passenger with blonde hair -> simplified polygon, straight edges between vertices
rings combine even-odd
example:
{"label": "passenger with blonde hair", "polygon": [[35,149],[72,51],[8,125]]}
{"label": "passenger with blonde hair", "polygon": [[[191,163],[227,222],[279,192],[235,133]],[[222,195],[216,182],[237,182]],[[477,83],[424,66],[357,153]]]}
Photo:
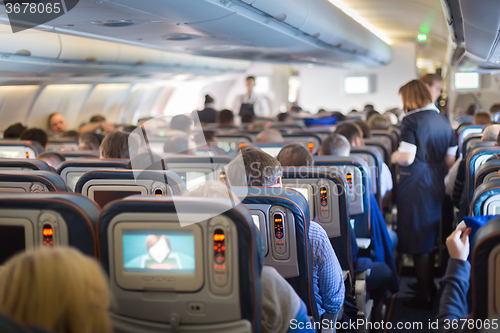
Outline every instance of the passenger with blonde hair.
{"label": "passenger with blonde hair", "polygon": [[439,113],[433,102],[431,94],[423,82],[419,80],[413,80],[401,87],[398,93],[401,95],[406,115],[403,119],[401,129],[401,143],[398,149],[392,156],[392,163],[401,165],[397,204],[398,208],[397,229],[399,241],[398,245],[399,253],[413,254],[418,285],[412,287],[418,290],[417,296],[405,305],[411,307],[432,308],[436,286],[433,283],[433,270],[434,266],[432,253],[439,228],[443,201],[445,193],[444,179],[445,175],[445,166],[452,167],[457,149],[454,132],[448,119]]}
{"label": "passenger with blonde hair", "polygon": [[26,251],[13,257],[5,263],[0,272],[0,312],[21,324],[42,328],[57,333],[112,333],[112,327],[108,312],[110,305],[111,299],[108,283],[100,266],[95,260],[82,254],[76,249],[64,247],[58,247],[50,248],[44,247]]}

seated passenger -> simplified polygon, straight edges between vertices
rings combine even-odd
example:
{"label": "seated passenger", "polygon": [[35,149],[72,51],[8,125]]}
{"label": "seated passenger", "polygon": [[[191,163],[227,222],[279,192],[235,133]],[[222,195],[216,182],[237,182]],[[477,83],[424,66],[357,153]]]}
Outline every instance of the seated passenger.
{"label": "seated passenger", "polygon": [[122,132],[109,133],[109,134],[105,136],[100,147],[100,152],[101,158],[108,159],[128,159],[132,158],[138,154],[139,145],[136,139],[132,135]]}
{"label": "seated passenger", "polygon": [[[313,261],[313,280],[318,311],[321,317],[325,312],[334,313],[339,312],[344,302],[345,290],[341,268],[337,258],[325,230],[317,223],[311,220],[309,228],[309,239],[311,244]],[[259,186],[282,187],[281,177],[282,168],[279,162],[270,155],[255,147],[243,147],[240,151],[242,155],[245,168],[245,170],[239,170],[237,162],[233,161],[227,165],[228,180],[245,178],[248,186]]]}
{"label": "seated passenger", "polygon": [[100,115],[95,115],[90,118],[90,122],[81,126],[80,127],[78,131],[80,135],[82,135],[88,133],[95,132],[101,134],[106,134],[111,133],[116,131],[115,126],[106,122],[106,118],[104,116]]}
{"label": "seated passenger", "polygon": [[[314,330],[294,330],[290,328],[292,322],[306,324],[310,322],[306,306],[294,290],[282,276],[271,266],[264,265],[261,274],[261,328],[263,333],[286,332],[290,333],[295,332],[309,332],[314,333]],[[188,196],[194,197],[223,198],[230,199],[236,206],[241,202],[236,195],[226,186],[217,181],[207,181],[206,183],[189,192]]]}
{"label": "seated passenger", "polygon": [[[363,134],[362,130],[356,125],[360,125],[356,122],[356,124],[348,123],[344,123],[340,125],[336,128],[335,133],[342,135],[346,137],[352,147],[359,147],[364,145]],[[380,182],[381,186],[380,191],[380,195],[382,199],[386,196],[387,192],[392,191],[393,187],[392,173],[387,165],[384,162],[380,171]]]}
{"label": "seated passenger", "polygon": [[99,151],[100,146],[102,141],[104,137],[100,134],[99,134],[91,132],[85,134],[80,137],[78,150],[83,151],[89,150],[94,151]]}
{"label": "seated passenger", "polygon": [[381,115],[377,115],[372,117],[371,117],[368,122],[368,126],[369,126],[371,130],[380,130],[391,131],[392,127],[392,123],[389,117],[390,116]]}
{"label": "seated passenger", "polygon": [[34,141],[40,144],[41,147],[45,149],[48,141],[48,137],[45,131],[42,130],[37,128],[31,128],[26,130],[21,134],[20,139],[23,140]]}
{"label": "seated passenger", "polygon": [[332,133],[324,140],[321,146],[319,153],[320,156],[331,156],[348,157],[350,154],[350,144],[348,140],[342,135],[336,133]]}
{"label": "seated passenger", "polygon": [[314,162],[313,158],[308,150],[302,144],[295,143],[291,144],[288,144],[282,148],[276,158],[282,166],[291,167],[299,167],[303,166],[310,167],[314,166]]}
{"label": "seated passenger", "polygon": [[55,169],[57,169],[59,166],[61,164],[66,160],[64,156],[56,152],[44,152],[42,153],[36,157],[37,160],[41,160],[47,163],[47,164]]}
{"label": "seated passenger", "polygon": [[219,128],[229,127],[233,127],[235,125],[234,118],[234,114],[231,110],[225,109],[223,109],[218,113],[217,122]]}
{"label": "seated passenger", "polygon": [[48,116],[47,126],[48,124],[49,131],[49,135],[52,137],[60,137],[60,134],[66,131],[67,131],[68,127],[67,123],[63,115],[59,113],[53,113]]}
{"label": "seated passenger", "polygon": [[176,135],[170,136],[165,138],[165,143],[163,147],[164,153],[175,154],[192,155],[196,155],[196,144],[186,135]]}
{"label": "seated passenger", "polygon": [[477,113],[473,116],[473,122],[472,124],[476,126],[487,125],[491,124],[492,120],[491,121],[491,116],[489,113],[482,111]]}
{"label": "seated passenger", "polygon": [[[372,138],[371,130],[365,122],[361,120],[355,120],[354,122],[360,130],[362,135],[363,139]],[[378,116],[379,114],[379,113],[375,111]],[[364,146],[364,141],[363,144]]]}
{"label": "seated passenger", "polygon": [[172,135],[179,134],[183,133],[189,135],[191,134],[192,121],[188,116],[181,114],[180,114],[173,117],[170,122],[170,130],[167,135]]}
{"label": "seated passenger", "polygon": [[62,247],[41,247],[18,254],[7,261],[0,272],[0,312],[12,318],[20,324],[34,326],[57,333],[112,333],[112,328],[108,312],[111,300],[110,293],[107,280],[99,264],[93,259],[82,254],[77,249]]}
{"label": "seated passenger", "polygon": [[4,132],[3,135],[3,139],[19,139],[21,135],[21,134],[28,128],[19,122],[9,126]]}
{"label": "seated passenger", "polygon": [[74,130],[68,130],[70,131],[66,131],[62,133],[61,133],[60,137],[63,138],[78,138],[80,136],[79,132],[78,132]]}
{"label": "seated passenger", "polygon": [[286,112],[283,112],[279,114],[278,113],[277,120],[279,122],[288,124],[293,123],[293,119],[290,114]]}
{"label": "seated passenger", "polygon": [[263,144],[270,143],[280,143],[284,142],[283,136],[282,135],[280,131],[275,129],[266,129],[258,134],[256,137],[256,142],[259,143]]}
{"label": "seated passenger", "polygon": [[216,136],[216,132],[211,130],[203,130],[202,132],[195,136],[195,141],[196,145],[201,146],[216,146],[218,140]]}

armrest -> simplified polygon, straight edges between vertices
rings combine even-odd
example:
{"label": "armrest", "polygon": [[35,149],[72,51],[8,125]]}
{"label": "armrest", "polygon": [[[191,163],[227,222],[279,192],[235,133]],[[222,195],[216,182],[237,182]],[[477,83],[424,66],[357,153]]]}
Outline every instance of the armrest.
{"label": "armrest", "polygon": [[328,323],[327,327],[322,327],[320,332],[323,333],[332,333],[336,332],[335,325],[336,322],[338,317],[338,313],[329,313],[327,312],[323,314],[322,319],[322,323],[324,319]]}

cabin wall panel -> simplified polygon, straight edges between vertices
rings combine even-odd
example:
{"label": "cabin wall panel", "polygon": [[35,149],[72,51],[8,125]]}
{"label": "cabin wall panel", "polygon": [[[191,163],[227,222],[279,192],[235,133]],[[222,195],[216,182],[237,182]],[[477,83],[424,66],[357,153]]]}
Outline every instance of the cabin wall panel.
{"label": "cabin wall panel", "polygon": [[9,126],[17,122],[25,123],[25,119],[29,112],[30,107],[34,98],[35,98],[40,86],[36,85],[27,85],[25,86],[4,86],[0,87],[0,131],[4,131]]}

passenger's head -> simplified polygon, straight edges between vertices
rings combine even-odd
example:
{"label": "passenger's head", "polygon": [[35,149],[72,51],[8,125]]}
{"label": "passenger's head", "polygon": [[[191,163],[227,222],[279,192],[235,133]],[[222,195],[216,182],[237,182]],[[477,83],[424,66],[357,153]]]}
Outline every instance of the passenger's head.
{"label": "passenger's head", "polygon": [[8,260],[0,271],[0,312],[22,324],[39,327],[57,333],[88,333],[92,332],[111,333],[112,329],[108,311],[111,299],[107,280],[99,264],[93,259],[82,254],[77,249],[62,247],[39,247],[17,255]]}
{"label": "passenger's head", "polygon": [[282,167],[287,167],[314,166],[314,161],[310,153],[307,148],[300,144],[294,143],[293,144],[289,144],[283,147],[276,158],[280,163]]}
{"label": "passenger's head", "polygon": [[90,132],[85,134],[80,137],[79,141],[79,145],[78,149],[81,150],[88,150],[97,151],[99,150],[102,139],[99,134],[94,133]]}
{"label": "passenger's head", "polygon": [[370,104],[366,104],[364,107],[363,112],[367,113],[370,112],[375,111],[374,105]]}
{"label": "passenger's head", "polygon": [[129,134],[122,132],[118,131],[116,132],[107,134],[104,138],[101,144],[100,148],[100,152],[101,158],[110,159],[114,159],[118,158],[125,159],[129,159],[137,155],[139,145],[135,138]]}
{"label": "passenger's head", "polygon": [[205,107],[209,107],[213,106],[214,102],[214,100],[211,96],[207,94],[206,96],[205,94],[205,99],[204,103]]}
{"label": "passenger's head", "polygon": [[485,125],[491,124],[491,114],[482,111],[477,113],[473,116],[473,125],[478,125],[476,126]]}
{"label": "passenger's head", "polygon": [[321,148],[319,154],[322,156],[348,157],[350,154],[351,146],[347,138],[341,134],[335,133],[331,133],[327,138],[323,140]]}
{"label": "passenger's head", "polygon": [[218,125],[222,127],[227,127],[234,126],[234,113],[230,110],[226,109],[222,109],[218,114]]}
{"label": "passenger's head", "polygon": [[35,158],[38,160],[42,160],[55,169],[57,169],[60,165],[62,163],[66,160],[64,156],[56,152],[44,152],[42,153]]}
{"label": "passenger's head", "polygon": [[61,138],[77,138],[79,137],[79,133],[77,131],[73,130],[68,130],[70,131],[66,131],[62,133],[61,134]]}
{"label": "passenger's head", "polygon": [[4,131],[3,136],[4,139],[19,139],[21,135],[21,134],[28,128],[19,122],[12,125],[11,125]]}
{"label": "passenger's head", "polygon": [[363,146],[364,144],[360,128],[354,123],[350,122],[345,122],[347,123],[343,123],[336,128],[335,133],[343,136],[349,141],[350,145],[356,147]]}
{"label": "passenger's head", "polygon": [[[361,130],[364,139],[365,138],[371,138],[372,136],[371,131],[369,127],[364,121],[360,120],[353,121]],[[378,115],[378,112],[377,113]]]}
{"label": "passenger's head", "polygon": [[254,88],[256,84],[256,80],[254,76],[248,76],[246,79],[245,83],[247,90],[247,91],[250,95],[252,93]]}
{"label": "passenger's head", "polygon": [[500,104],[495,104],[490,107],[490,113],[493,115],[500,112]]}
{"label": "passenger's head", "polygon": [[63,115],[59,113],[53,113],[48,116],[48,122],[47,122],[50,132],[55,133],[61,133],[66,131],[68,126],[66,121]]}
{"label": "passenger's head", "polygon": [[375,110],[370,110],[372,111],[368,111],[366,115],[366,119],[368,120],[375,116],[381,115],[380,114],[379,112]]}
{"label": "passenger's head", "polygon": [[25,130],[21,135],[20,139],[23,140],[33,141],[38,142],[44,149],[46,146],[48,141],[48,137],[45,131],[42,130],[38,128],[32,128]]}
{"label": "passenger's head", "polygon": [[165,153],[191,155],[195,155],[196,151],[196,148],[193,142],[185,135],[174,135],[172,136],[166,137],[165,142],[163,149]]}
{"label": "passenger's head", "polygon": [[170,128],[171,130],[175,130],[185,132],[189,134],[191,133],[192,120],[188,117],[188,116],[180,114],[182,115],[177,115],[172,118],[170,124]]}
{"label": "passenger's head", "polygon": [[90,118],[90,123],[94,123],[105,122],[106,120],[106,118],[104,116],[100,115],[95,115]]}
{"label": "passenger's head", "polygon": [[256,142],[259,143],[280,143],[284,142],[284,140],[282,135],[280,131],[275,129],[266,129],[258,134],[256,137]]}
{"label": "passenger's head", "polygon": [[500,132],[500,125],[491,125],[487,126],[483,129],[482,138],[482,142],[496,142]]}
{"label": "passenger's head", "polygon": [[254,114],[246,113],[248,114],[243,114],[241,117],[241,123],[245,124],[249,124],[253,123],[255,119],[255,115]]}
{"label": "passenger's head", "polygon": [[427,74],[423,76],[420,79],[425,85],[428,89],[431,95],[432,102],[435,103],[441,95],[442,90],[443,86],[443,82],[442,77],[438,74]]}
{"label": "passenger's head", "polygon": [[289,113],[285,112],[281,112],[277,117],[277,121],[280,122],[286,123],[293,122],[293,118],[291,117]]}
{"label": "passenger's head", "polygon": [[378,115],[371,118],[368,122],[368,126],[373,130],[391,130],[392,126],[392,123],[388,116],[386,116]]}
{"label": "passenger's head", "polygon": [[407,112],[414,110],[421,109],[432,103],[432,97],[429,90],[421,80],[413,80],[402,86],[399,90],[399,95],[401,96],[403,103],[403,109]]}
{"label": "passenger's head", "polygon": [[474,116],[477,112],[478,113],[482,111],[481,105],[478,103],[473,103],[471,104],[470,104],[466,111],[466,115],[470,116]]}
{"label": "passenger's head", "polygon": [[282,168],[278,160],[258,148],[245,146],[240,150],[245,169],[242,169],[239,159],[237,158],[227,165],[227,177],[228,181],[231,186],[281,186],[281,182]]}
{"label": "passenger's head", "polygon": [[302,110],[302,108],[300,106],[296,105],[292,105],[290,108],[289,112],[292,114],[297,114],[301,112]]}

